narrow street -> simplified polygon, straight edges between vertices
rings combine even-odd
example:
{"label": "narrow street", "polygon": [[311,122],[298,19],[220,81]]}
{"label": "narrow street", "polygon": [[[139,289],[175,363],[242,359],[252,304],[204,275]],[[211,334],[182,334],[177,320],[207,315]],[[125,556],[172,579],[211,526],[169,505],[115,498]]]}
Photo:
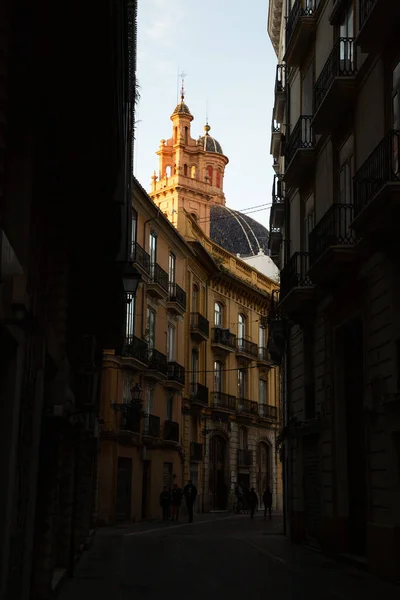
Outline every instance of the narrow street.
{"label": "narrow street", "polygon": [[64,583],[58,598],[62,600],[86,600],[90,598],[128,600],[157,600],[162,597],[185,594],[193,600],[218,600],[222,598],[256,600],[266,595],[284,600],[348,600],[359,597],[369,600],[384,594],[385,600],[399,598],[399,588],[380,581],[363,572],[337,563],[321,555],[291,544],[281,533],[283,525],[279,516],[266,523],[260,513],[253,522],[248,516],[210,515],[199,516],[195,523],[142,523],[124,528],[109,528],[98,531],[92,547],[85,553],[77,567],[74,578]]}

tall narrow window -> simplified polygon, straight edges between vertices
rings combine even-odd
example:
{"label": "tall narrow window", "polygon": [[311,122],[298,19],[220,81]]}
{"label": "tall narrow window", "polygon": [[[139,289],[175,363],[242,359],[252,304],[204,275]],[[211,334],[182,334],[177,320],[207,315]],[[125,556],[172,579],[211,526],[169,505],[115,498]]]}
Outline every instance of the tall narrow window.
{"label": "tall narrow window", "polygon": [[199,358],[198,350],[195,348],[192,349],[191,364],[191,378],[192,384],[198,384]]}
{"label": "tall narrow window", "polygon": [[242,450],[247,450],[248,448],[248,432],[246,427],[240,427],[239,432],[239,449]]}
{"label": "tall narrow window", "polygon": [[128,343],[131,343],[132,338],[134,334],[135,306],[135,296],[132,294],[128,294],[126,300],[126,322],[125,333]]}
{"label": "tall narrow window", "polygon": [[169,281],[170,285],[175,283],[176,265],[176,259],[175,255],[171,252],[170,251],[169,258]]}
{"label": "tall narrow window", "polygon": [[167,178],[171,176],[171,166],[167,166],[166,169],[165,174]]}
{"label": "tall narrow window", "polygon": [[188,142],[188,128],[186,125],[185,130],[185,143],[187,146]]}
{"label": "tall narrow window", "polygon": [[207,169],[208,182],[211,186],[213,182],[213,170],[211,166],[208,166]]}
{"label": "tall narrow window", "polygon": [[157,236],[154,231],[150,231],[149,240],[149,251],[151,267],[151,272],[152,278],[154,275],[154,267],[157,261]]}
{"label": "tall narrow window", "polygon": [[310,196],[306,200],[304,204],[304,214],[303,245],[304,252],[308,252],[309,246],[309,236],[315,225],[314,194],[310,194]]}
{"label": "tall narrow window", "polygon": [[131,256],[132,260],[135,260],[136,258],[135,252],[136,248],[135,249],[137,238],[137,215],[136,211],[132,210],[131,229]]}
{"label": "tall narrow window", "polygon": [[217,393],[221,393],[223,389],[222,380],[222,374],[223,366],[221,362],[219,361],[215,361],[214,364],[214,392]]}
{"label": "tall narrow window", "polygon": [[214,309],[215,312],[214,317],[214,321],[215,327],[222,327],[223,325],[223,308],[221,303],[217,302],[215,302]]}
{"label": "tall narrow window", "polygon": [[155,348],[156,322],[156,314],[153,308],[148,305],[147,312],[147,335],[149,351]]}
{"label": "tall narrow window", "polygon": [[266,346],[266,329],[265,327],[260,325],[259,328],[259,348],[265,348]]}
{"label": "tall narrow window", "polygon": [[218,170],[216,172],[216,187],[221,188],[221,172],[222,171]]}
{"label": "tall narrow window", "polygon": [[171,324],[169,322],[168,326],[167,339],[167,355],[168,361],[174,361],[175,357],[175,327]]}
{"label": "tall narrow window", "polygon": [[192,290],[192,311],[193,313],[197,313],[198,311],[198,300],[199,290],[197,285],[195,284],[194,283]]}
{"label": "tall narrow window", "polygon": [[172,421],[173,419],[173,411],[174,397],[173,392],[169,391],[167,391],[166,400],[166,420]]}
{"label": "tall narrow window", "polygon": [[246,371],[243,369],[239,369],[238,372],[238,398],[242,398],[240,399],[246,398]]}
{"label": "tall narrow window", "polygon": [[178,127],[175,127],[174,130],[174,143],[177,143],[178,137]]}
{"label": "tall narrow window", "polygon": [[238,347],[239,349],[243,349],[245,345],[246,329],[246,320],[245,315],[239,313],[238,318]]}
{"label": "tall narrow window", "polygon": [[146,414],[149,415],[153,413],[154,403],[154,390],[151,386],[147,386],[146,385],[145,390],[143,409]]}
{"label": "tall narrow window", "polygon": [[265,380],[261,379],[259,381],[259,406],[260,416],[268,416],[266,415],[267,393],[267,383]]}
{"label": "tall narrow window", "polygon": [[184,164],[184,175],[187,176],[188,176],[188,165],[186,164]]}

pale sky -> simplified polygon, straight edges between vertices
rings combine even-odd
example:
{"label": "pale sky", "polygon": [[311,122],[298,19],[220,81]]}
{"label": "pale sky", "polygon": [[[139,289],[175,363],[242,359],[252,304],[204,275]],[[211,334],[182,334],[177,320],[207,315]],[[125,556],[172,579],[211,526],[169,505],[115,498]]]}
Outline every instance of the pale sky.
{"label": "pale sky", "polygon": [[[273,173],[270,151],[270,137],[276,64],[277,60],[267,33],[268,0],[143,0],[139,0],[138,17],[138,79],[141,97],[136,114],[135,174],[144,188],[149,191],[152,172],[158,172],[158,158],[155,154],[161,139],[172,137],[172,123],[169,118],[177,103],[177,71],[187,73],[185,80],[185,101],[194,117],[190,127],[193,139],[203,134],[207,103],[210,134],[218,140],[230,161],[225,170],[224,188],[227,204],[230,208],[241,210],[265,203],[270,204]],[[250,215],[268,228],[269,222],[269,208]]]}

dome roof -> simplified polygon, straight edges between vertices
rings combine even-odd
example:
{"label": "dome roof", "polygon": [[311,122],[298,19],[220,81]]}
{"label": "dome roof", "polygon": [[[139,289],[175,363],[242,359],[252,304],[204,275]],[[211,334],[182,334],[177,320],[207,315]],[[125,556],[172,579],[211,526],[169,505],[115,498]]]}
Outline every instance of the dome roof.
{"label": "dome roof", "polygon": [[209,132],[211,128],[207,123],[204,127],[205,132],[205,136],[199,137],[198,144],[203,147],[204,151],[217,153],[223,155],[223,151],[221,146],[219,142],[209,135]]}
{"label": "dome roof", "polygon": [[174,115],[177,114],[185,114],[189,116],[192,116],[188,107],[182,100],[176,107],[172,114]]}
{"label": "dome roof", "polygon": [[268,243],[269,232],[265,227],[250,217],[237,211],[231,210],[225,206],[217,205],[210,206],[210,236],[213,241],[231,253],[246,256],[257,255],[261,249],[269,256]]}

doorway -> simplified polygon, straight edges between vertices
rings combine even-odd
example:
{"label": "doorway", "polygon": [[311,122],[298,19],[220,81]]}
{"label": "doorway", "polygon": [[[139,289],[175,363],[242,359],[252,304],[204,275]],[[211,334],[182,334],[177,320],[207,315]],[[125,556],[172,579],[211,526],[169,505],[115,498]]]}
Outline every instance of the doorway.
{"label": "doorway", "polygon": [[258,449],[257,456],[258,482],[257,480],[258,495],[259,499],[261,499],[265,490],[269,487],[273,493],[271,480],[270,467],[271,461],[270,446],[265,442],[261,442]]}
{"label": "doorway", "polygon": [[116,521],[128,521],[131,517],[131,495],[132,473],[132,458],[118,457],[117,474],[117,492],[116,515]]}
{"label": "doorway", "polygon": [[147,518],[148,514],[148,502],[150,495],[150,488],[151,466],[151,461],[147,460],[144,460],[143,463],[142,489],[142,501],[141,512],[142,518]]}
{"label": "doorway", "polygon": [[366,450],[364,404],[364,351],[363,328],[361,318],[357,318],[343,327],[342,334],[343,374],[345,415],[346,423],[347,462],[348,504],[349,528],[349,552],[362,556],[366,554],[367,491],[366,474]]}
{"label": "doorway", "polygon": [[226,441],[221,435],[214,435],[210,441],[210,489],[213,498],[212,507],[215,510],[226,510],[228,498],[228,488],[226,482],[226,459],[227,461]]}

